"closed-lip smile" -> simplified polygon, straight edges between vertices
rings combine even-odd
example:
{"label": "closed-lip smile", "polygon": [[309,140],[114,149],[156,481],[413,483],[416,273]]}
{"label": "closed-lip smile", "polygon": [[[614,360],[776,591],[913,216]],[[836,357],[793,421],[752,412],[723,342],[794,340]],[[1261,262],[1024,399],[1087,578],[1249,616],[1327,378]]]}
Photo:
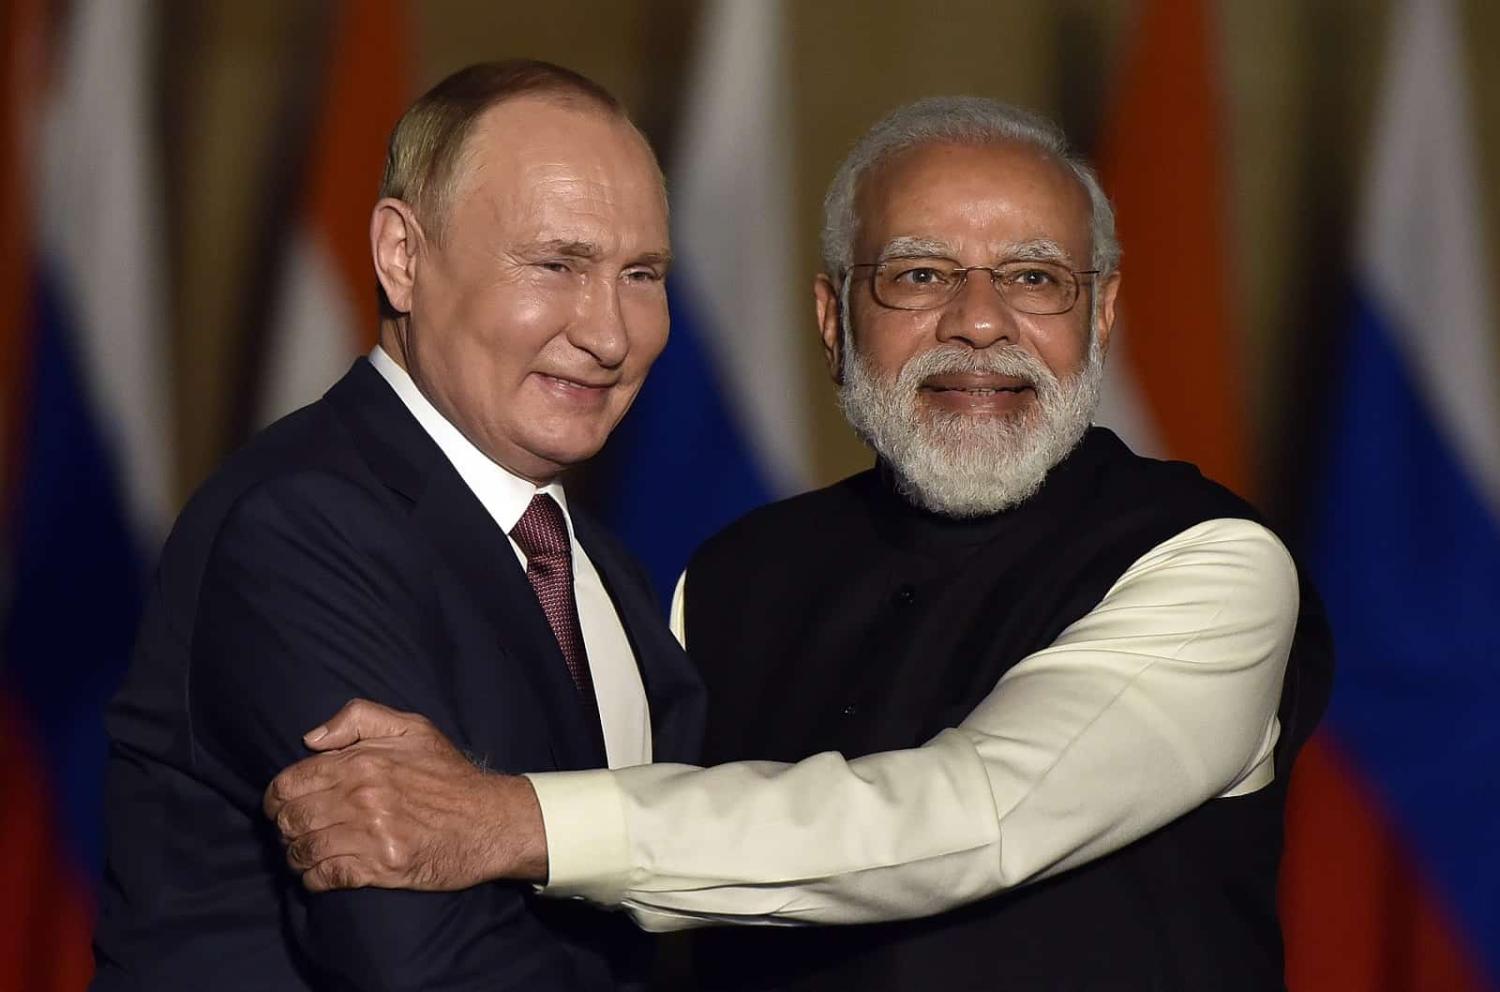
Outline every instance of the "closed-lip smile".
{"label": "closed-lip smile", "polygon": [[583,378],[538,371],[538,375],[563,386],[578,389],[586,389],[601,390],[611,388],[615,383],[611,380],[593,381]]}

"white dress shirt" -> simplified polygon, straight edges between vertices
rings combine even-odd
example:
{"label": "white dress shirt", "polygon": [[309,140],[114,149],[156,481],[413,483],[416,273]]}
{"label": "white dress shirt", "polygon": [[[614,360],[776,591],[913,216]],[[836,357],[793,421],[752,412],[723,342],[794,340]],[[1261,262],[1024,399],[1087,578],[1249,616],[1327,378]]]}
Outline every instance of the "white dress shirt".
{"label": "white dress shirt", "polygon": [[[617,612],[598,573],[574,534],[565,494],[557,480],[539,488],[491,460],[433,407],[406,371],[377,344],[368,357],[508,538],[537,492],[548,493],[562,509],[570,537],[575,594],[581,629],[597,700],[609,768],[618,768],[650,762],[652,754],[648,704],[634,654]],[[528,559],[512,537],[509,542],[523,569]]]}
{"label": "white dress shirt", "polygon": [[[1211,799],[1250,793],[1271,784],[1279,698],[1299,607],[1296,571],[1287,551],[1267,529],[1248,520],[1226,519],[1202,522],[1155,547],[1130,566],[1094,609],[1062,632],[1054,643],[1018,662],[964,721],[918,748],[847,759],[830,751],[793,764],[751,760],[702,769],[668,763],[626,770],[531,774],[543,815],[549,852],[548,894],[625,907],[646,930],[672,930],[713,922],[778,924],[866,922],[928,915],[1085,863],[1124,846]],[[679,586],[673,613],[678,630],[690,577]]]}

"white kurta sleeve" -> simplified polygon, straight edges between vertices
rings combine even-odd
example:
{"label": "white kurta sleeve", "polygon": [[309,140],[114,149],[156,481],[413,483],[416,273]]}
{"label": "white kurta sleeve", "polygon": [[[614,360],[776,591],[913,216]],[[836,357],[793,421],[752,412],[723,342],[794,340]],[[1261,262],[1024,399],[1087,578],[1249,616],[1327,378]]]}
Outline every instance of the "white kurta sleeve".
{"label": "white kurta sleeve", "polygon": [[1216,796],[1248,793],[1271,783],[1276,713],[1299,604],[1295,567],[1272,533],[1251,521],[1224,519],[1199,524],[1162,543],[1132,564],[1094,609],[1065,630],[1053,644],[1014,665],[967,718],[920,747],[848,760],[833,752],[794,763],[740,762],[703,769],[666,763],[619,770],[532,774],[548,836],[550,879],[545,893],[626,908],[646,930],[669,930],[716,922],[776,924],[867,922],[932,914],[1073,867],[1118,849]]}

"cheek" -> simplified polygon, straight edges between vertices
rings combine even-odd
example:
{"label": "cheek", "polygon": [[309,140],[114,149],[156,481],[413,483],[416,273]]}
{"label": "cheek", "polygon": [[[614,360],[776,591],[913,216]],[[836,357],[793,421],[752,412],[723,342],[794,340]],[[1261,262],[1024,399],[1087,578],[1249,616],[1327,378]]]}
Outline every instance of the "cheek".
{"label": "cheek", "polygon": [[487,369],[492,372],[509,369],[518,375],[533,366],[566,325],[566,315],[558,302],[536,293],[516,292],[496,292],[471,297],[454,330],[456,339],[463,342],[463,360],[475,368],[470,370]]}
{"label": "cheek", "polygon": [[1082,369],[1088,353],[1089,328],[1086,322],[1081,323],[1069,321],[1055,326],[1046,325],[1039,327],[1033,337],[1036,352],[1043,362],[1059,379],[1066,379],[1075,375]]}
{"label": "cheek", "polygon": [[465,318],[467,327],[471,328],[491,346],[504,349],[509,342],[534,340],[557,328],[562,321],[559,315],[561,308],[558,302],[534,291],[507,287],[472,296]]}
{"label": "cheek", "polygon": [[910,360],[919,353],[937,345],[936,324],[936,311],[926,313],[883,311],[870,315],[861,323],[859,313],[853,314],[855,321],[853,328],[855,346],[871,368],[886,377],[895,377]]}
{"label": "cheek", "polygon": [[627,362],[638,375],[643,375],[660,355],[668,340],[670,317],[664,292],[657,296],[622,301],[622,310],[629,336],[630,351]]}

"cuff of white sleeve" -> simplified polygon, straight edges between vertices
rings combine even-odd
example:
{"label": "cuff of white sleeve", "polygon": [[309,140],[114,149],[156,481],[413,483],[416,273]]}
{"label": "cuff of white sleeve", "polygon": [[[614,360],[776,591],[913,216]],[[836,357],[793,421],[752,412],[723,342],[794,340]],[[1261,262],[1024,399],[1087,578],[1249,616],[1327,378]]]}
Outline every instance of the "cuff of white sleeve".
{"label": "cuff of white sleeve", "polygon": [[549,864],[548,883],[539,891],[547,897],[580,897],[601,906],[617,906],[622,900],[632,868],[622,793],[608,769],[527,774],[540,806],[546,837]]}

